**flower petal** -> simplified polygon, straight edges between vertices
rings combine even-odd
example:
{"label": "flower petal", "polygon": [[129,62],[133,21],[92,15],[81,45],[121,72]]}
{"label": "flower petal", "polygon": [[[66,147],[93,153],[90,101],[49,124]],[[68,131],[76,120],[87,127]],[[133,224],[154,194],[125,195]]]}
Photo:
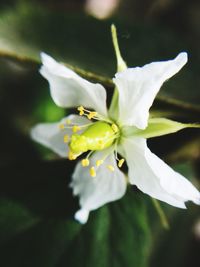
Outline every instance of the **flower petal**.
{"label": "flower petal", "polygon": [[68,151],[68,145],[64,142],[64,138],[65,134],[70,136],[72,134],[72,130],[69,128],[64,129],[60,129],[59,125],[64,123],[68,120],[70,120],[72,124],[79,125],[84,125],[89,124],[92,122],[85,118],[86,117],[81,117],[77,115],[69,115],[61,120],[60,122],[52,123],[42,123],[38,124],[34,127],[31,130],[31,135],[32,139],[45,146],[51,149],[56,153],[62,157],[67,157]]}
{"label": "flower petal", "polygon": [[149,109],[151,106],[157,93],[164,82],[175,74],[186,64],[187,60],[187,54],[183,52],[178,55],[174,60],[155,62],[142,66],[144,67],[129,68],[122,72],[116,74],[113,80],[117,87],[119,94],[119,120],[121,124],[130,126],[133,125],[141,129],[145,129],[147,125],[149,114]]}
{"label": "flower petal", "polygon": [[200,204],[200,194],[196,188],[184,177],[180,174],[176,172],[166,164],[159,158],[148,149],[145,139],[139,138],[129,138],[124,141],[123,146],[124,151],[129,169],[129,175],[130,183],[136,185],[140,190],[154,198],[165,202],[173,206],[181,208],[185,208],[185,201],[192,201],[197,204]]}
{"label": "flower petal", "polygon": [[[79,200],[81,208],[75,215],[75,218],[81,222],[81,223],[85,223],[87,220],[87,212],[94,210],[100,207],[109,202],[116,200],[120,198],[125,194],[126,188],[126,181],[123,173],[117,167],[115,158],[113,153],[107,157],[102,165],[100,165],[96,171],[96,177],[91,177],[89,173],[91,166],[95,166],[97,160],[101,159],[105,156],[105,152],[97,152],[91,157],[90,161],[90,167],[83,167],[80,162],[77,165],[74,172],[72,181],[71,186],[73,189],[73,194],[79,196],[80,200]],[[111,165],[114,167],[114,171],[110,171],[106,166]]]}
{"label": "flower petal", "polygon": [[89,215],[89,211],[84,209],[82,209],[78,210],[75,214],[75,219],[81,223],[81,224],[85,224],[87,222]]}
{"label": "flower petal", "polygon": [[49,81],[50,87],[51,95],[55,103],[59,106],[68,108],[80,106],[84,106],[93,109],[98,112],[105,117],[107,115],[106,100],[106,91],[102,85],[89,82],[78,75],[73,71],[65,66],[57,62],[52,58],[45,53],[41,53],[41,57],[43,65],[40,70],[40,73]]}

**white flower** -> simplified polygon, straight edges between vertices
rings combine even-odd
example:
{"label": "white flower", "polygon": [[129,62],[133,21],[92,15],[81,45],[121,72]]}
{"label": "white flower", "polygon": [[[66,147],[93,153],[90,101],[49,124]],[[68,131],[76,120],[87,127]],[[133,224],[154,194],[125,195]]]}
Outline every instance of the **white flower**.
{"label": "white flower", "polygon": [[[71,185],[74,195],[78,195],[80,200],[80,209],[74,217],[82,223],[86,223],[90,211],[98,208],[106,203],[119,199],[125,194],[127,183],[135,185],[142,191],[152,197],[179,208],[186,208],[185,201],[191,201],[200,205],[200,193],[189,181],[180,174],[174,171],[147,148],[146,138],[165,134],[183,129],[186,125],[166,119],[157,118],[153,119],[149,118],[149,110],[155,97],[163,83],[179,71],[187,61],[187,53],[181,53],[173,60],[154,62],[141,67],[128,68],[116,73],[114,80],[118,96],[108,110],[106,104],[106,92],[103,86],[92,83],[82,78],[70,69],[59,63],[42,52],[41,56],[43,65],[40,72],[49,81],[51,96],[57,105],[68,108],[78,107],[79,115],[71,115],[56,123],[45,123],[36,125],[32,130],[31,134],[33,139],[50,148],[61,156],[75,159],[83,153],[88,152],[82,160],[77,165],[73,174]],[[120,169],[125,159],[128,167],[128,176],[126,177]],[[93,109],[91,111],[84,108]]]}

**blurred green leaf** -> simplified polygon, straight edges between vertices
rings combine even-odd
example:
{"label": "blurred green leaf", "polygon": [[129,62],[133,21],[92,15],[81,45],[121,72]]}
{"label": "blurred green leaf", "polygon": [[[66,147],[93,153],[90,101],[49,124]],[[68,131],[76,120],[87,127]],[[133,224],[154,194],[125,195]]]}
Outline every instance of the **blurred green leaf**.
{"label": "blurred green leaf", "polygon": [[195,226],[198,222],[199,218],[199,207],[190,204],[186,206],[188,206],[188,210],[177,210],[172,214],[170,222],[170,231],[164,232],[157,234],[153,249],[149,266],[154,267],[169,267],[167,266],[176,267],[186,267],[191,266],[198,267],[199,265],[197,260],[199,255],[199,236],[195,232]]}
{"label": "blurred green leaf", "polygon": [[2,197],[0,201],[0,215],[2,215],[0,222],[1,229],[0,233],[1,245],[0,243],[1,257],[0,264],[5,267],[9,266],[35,266],[39,267],[60,266],[102,266],[106,267],[131,266],[147,266],[147,264],[150,242],[150,236],[146,213],[144,198],[131,189],[122,200],[112,203],[92,212],[87,224],[83,226],[73,220],[73,216],[78,207],[73,198],[72,193],[68,186],[66,179],[67,172],[69,178],[73,167],[64,160],[62,161],[25,163],[17,164],[10,169],[8,166],[1,167],[1,172],[3,175],[4,179],[0,181],[0,192]]}
{"label": "blurred green leaf", "polygon": [[[171,266],[172,267],[186,267],[191,266],[198,267],[199,264],[197,260],[199,253],[199,233],[197,229],[195,229],[199,220],[199,206],[195,205],[192,202],[186,203],[188,209],[177,209],[164,203],[160,202],[168,216],[170,223],[170,229],[167,231],[162,231],[157,223],[157,222],[152,223],[153,232],[157,232],[154,236],[154,245],[152,249],[151,257],[149,266],[156,267],[162,266],[165,267]],[[198,175],[195,171],[194,164],[190,161],[180,164],[173,164],[173,168],[177,171],[182,174],[193,182],[198,188],[198,180],[197,182]],[[197,162],[198,167],[199,166],[199,162]]]}
{"label": "blurred green leaf", "polygon": [[38,223],[39,219],[28,211],[28,210],[17,203],[9,199],[5,199],[1,198],[0,205],[0,243],[3,244],[22,232],[23,232],[32,227],[34,227],[34,225]]}

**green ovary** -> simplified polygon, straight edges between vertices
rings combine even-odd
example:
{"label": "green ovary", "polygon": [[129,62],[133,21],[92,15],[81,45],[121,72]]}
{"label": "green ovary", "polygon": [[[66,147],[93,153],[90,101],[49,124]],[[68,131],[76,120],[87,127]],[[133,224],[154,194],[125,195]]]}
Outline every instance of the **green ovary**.
{"label": "green ovary", "polygon": [[95,122],[85,130],[82,134],[78,135],[79,134],[73,134],[71,138],[71,141],[69,145],[72,152],[77,154],[85,152],[89,150],[102,150],[106,148],[107,148],[113,144],[115,137],[116,139],[116,134],[113,130],[110,124],[109,124],[105,122]]}

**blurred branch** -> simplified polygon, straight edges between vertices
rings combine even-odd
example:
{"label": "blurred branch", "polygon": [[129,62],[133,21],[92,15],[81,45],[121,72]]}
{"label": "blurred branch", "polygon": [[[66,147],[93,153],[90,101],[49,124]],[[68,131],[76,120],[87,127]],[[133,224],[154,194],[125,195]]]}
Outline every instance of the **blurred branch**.
{"label": "blurred branch", "polygon": [[[103,84],[106,87],[114,87],[112,80],[106,77],[101,76],[97,74],[87,71],[84,70],[77,67],[75,67],[69,64],[61,62],[64,64],[64,65],[71,69],[84,78],[91,80],[95,82],[99,82]],[[26,64],[33,65],[39,68],[39,66],[41,63],[41,61],[36,59],[37,58],[33,58],[20,55],[7,51],[1,51],[0,49],[0,58],[10,60],[21,63],[22,64]]]}
{"label": "blurred branch", "polygon": [[111,79],[107,77],[104,77],[94,73],[87,71],[84,70],[66,63],[63,63],[63,64],[71,69],[77,73],[81,76],[91,81],[97,82],[100,83],[106,87],[110,87],[114,88],[114,85]]}
{"label": "blurred branch", "polygon": [[[157,96],[155,102],[156,106],[159,110],[159,105],[162,109],[164,108],[172,110],[174,109],[176,114],[180,115],[183,111],[186,114],[190,113],[194,113],[195,114],[194,118],[199,118],[200,114],[200,106],[187,103],[173,98],[161,96]],[[71,69],[84,78],[94,82],[97,82],[108,88],[114,88],[114,83],[113,85],[112,79],[87,71],[84,70],[66,63],[62,63]],[[7,59],[5,60],[10,60],[21,63],[22,64],[30,65],[38,68],[41,63],[39,59],[24,56],[14,53],[7,51],[0,51],[0,58]]]}
{"label": "blurred branch", "polygon": [[40,62],[35,59],[33,59],[33,58],[20,55],[17,54],[12,52],[6,51],[4,51],[0,50],[0,58],[8,60],[10,60],[21,63],[21,64],[25,64],[32,65],[36,66],[40,64]]}

